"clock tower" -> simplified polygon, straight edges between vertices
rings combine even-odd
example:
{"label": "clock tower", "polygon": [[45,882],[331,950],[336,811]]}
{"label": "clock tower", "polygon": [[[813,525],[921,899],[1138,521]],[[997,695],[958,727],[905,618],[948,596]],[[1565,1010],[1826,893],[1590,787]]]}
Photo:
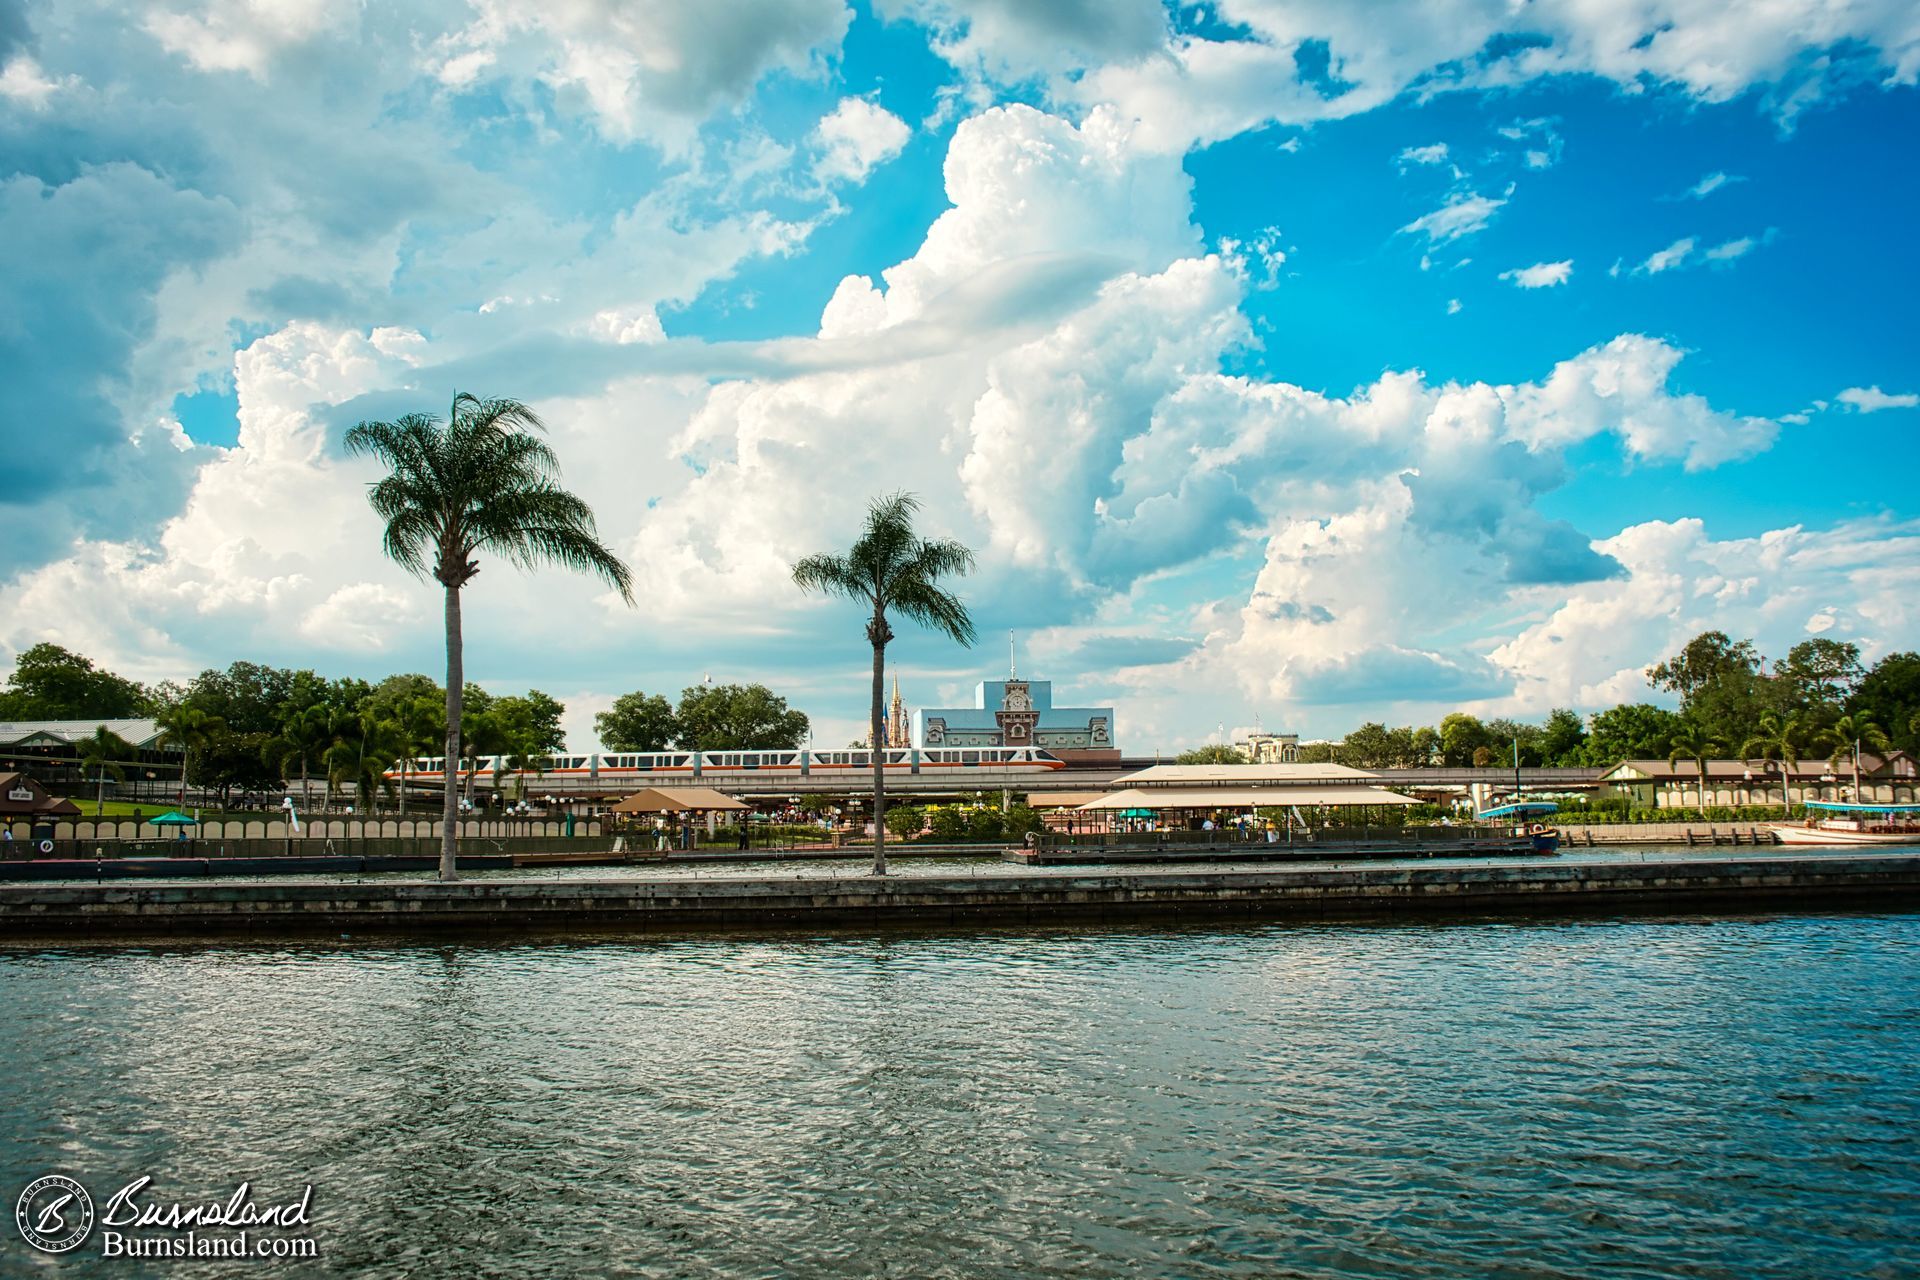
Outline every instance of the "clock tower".
{"label": "clock tower", "polygon": [[1034,707],[1028,682],[1010,679],[1006,684],[1001,708],[994,715],[1001,732],[1001,742],[1008,747],[1026,747],[1034,745],[1035,728],[1039,717]]}

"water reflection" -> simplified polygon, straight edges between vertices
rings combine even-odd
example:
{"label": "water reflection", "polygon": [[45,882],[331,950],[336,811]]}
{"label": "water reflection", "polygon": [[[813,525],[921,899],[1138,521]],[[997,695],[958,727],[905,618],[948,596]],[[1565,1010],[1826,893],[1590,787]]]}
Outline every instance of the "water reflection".
{"label": "water reflection", "polygon": [[183,1195],[219,1191],[248,1176],[266,1192],[315,1182],[316,1231],[328,1269],[419,1275],[1383,1276],[1892,1275],[1920,1271],[1920,1065],[1920,919],[1835,916],[1644,922],[1036,931],[458,946],[259,946],[0,953],[1,1068],[12,1085],[0,1148],[6,1190],[57,1167],[106,1190],[147,1171]]}

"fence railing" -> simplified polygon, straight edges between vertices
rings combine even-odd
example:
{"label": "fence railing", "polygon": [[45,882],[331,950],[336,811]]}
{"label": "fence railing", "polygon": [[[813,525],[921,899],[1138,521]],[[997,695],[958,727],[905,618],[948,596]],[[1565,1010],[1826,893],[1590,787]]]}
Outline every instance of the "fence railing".
{"label": "fence railing", "polygon": [[[37,829],[52,825],[51,839],[62,842],[135,842],[142,843],[196,841],[203,843],[242,840],[293,841],[297,844],[315,841],[384,839],[413,840],[439,837],[444,829],[440,820],[384,818],[326,819],[302,820],[298,832],[284,818],[211,821],[176,828],[124,818],[80,819],[50,823],[14,819],[1,824],[11,831],[16,843],[27,841]],[[570,828],[565,819],[467,819],[456,824],[457,838],[598,837],[605,833],[600,818],[575,819]]]}
{"label": "fence railing", "polygon": [[1311,831],[1228,827],[1211,830],[1130,830],[1072,833],[1049,831],[1034,836],[1035,846],[1043,849],[1211,847],[1332,844],[1372,843],[1396,843],[1427,845],[1466,845],[1500,837],[1504,829],[1472,826],[1330,826]]}

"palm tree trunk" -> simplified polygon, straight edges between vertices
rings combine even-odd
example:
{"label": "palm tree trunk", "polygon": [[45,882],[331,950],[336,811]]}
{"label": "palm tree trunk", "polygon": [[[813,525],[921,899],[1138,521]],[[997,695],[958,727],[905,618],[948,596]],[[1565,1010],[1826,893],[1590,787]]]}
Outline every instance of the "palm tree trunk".
{"label": "palm tree trunk", "polygon": [[447,723],[446,753],[443,768],[443,830],[439,876],[444,882],[456,879],[458,800],[457,777],[463,692],[463,663],[459,587],[448,585],[445,589],[445,628],[447,659],[446,707]]}
{"label": "palm tree trunk", "polygon": [[[873,875],[882,876],[887,874],[885,851],[885,799],[883,711],[884,681],[884,644],[873,645],[873,660],[870,717],[874,803],[874,858]],[[877,626],[884,627],[884,620],[876,614]]]}

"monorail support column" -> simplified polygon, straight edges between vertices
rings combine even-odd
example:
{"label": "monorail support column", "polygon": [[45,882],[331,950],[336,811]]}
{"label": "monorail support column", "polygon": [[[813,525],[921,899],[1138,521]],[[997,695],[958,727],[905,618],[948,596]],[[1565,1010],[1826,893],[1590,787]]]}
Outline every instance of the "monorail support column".
{"label": "monorail support column", "polygon": [[1003,815],[1011,810],[1010,794],[1010,788],[1002,787],[1002,802],[1001,811]]}

